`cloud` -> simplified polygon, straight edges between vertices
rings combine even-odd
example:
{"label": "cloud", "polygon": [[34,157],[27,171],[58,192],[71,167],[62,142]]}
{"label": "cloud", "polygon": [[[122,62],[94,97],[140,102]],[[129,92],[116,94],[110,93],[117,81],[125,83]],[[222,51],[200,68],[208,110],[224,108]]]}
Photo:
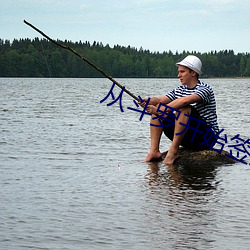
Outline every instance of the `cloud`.
{"label": "cloud", "polygon": [[[250,2],[247,0],[240,0],[242,1],[236,0],[208,0],[210,1],[204,0],[200,0],[199,3],[203,3],[205,7],[208,7],[213,9],[214,10],[219,10],[223,12],[225,12],[229,10],[231,11],[232,10],[237,11],[238,9],[242,9],[249,8],[250,6]],[[198,1],[197,2],[198,4]]]}
{"label": "cloud", "polygon": [[80,11],[81,10],[85,10],[89,8],[90,7],[89,4],[83,3],[82,2],[79,6]]}
{"label": "cloud", "polygon": [[165,3],[169,1],[166,0],[134,0],[136,1],[131,1],[133,2],[137,5],[141,5],[139,6],[143,5],[146,6],[151,5],[155,5],[161,3]]}
{"label": "cloud", "polygon": [[12,1],[4,1],[1,6],[1,27],[2,37],[9,39],[23,37],[34,37],[34,32],[23,25],[22,20],[25,19],[35,25],[54,37],[61,39],[67,38],[73,41],[76,41],[81,39],[102,41],[103,43],[129,45],[146,48],[152,50],[163,50],[170,48],[174,51],[176,49],[193,49],[207,51],[208,49],[235,48],[239,51],[244,51],[249,50],[248,37],[250,26],[250,17],[249,12],[250,4],[250,0],[185,0],[181,1],[167,0],[129,0],[125,1],[109,0],[73,0],[30,0],[19,0],[15,3]]}
{"label": "cloud", "polygon": [[211,1],[206,1],[207,4],[212,5],[210,4],[215,5],[213,4],[220,5],[226,5],[235,3],[239,3],[241,1],[235,0],[209,0]]}

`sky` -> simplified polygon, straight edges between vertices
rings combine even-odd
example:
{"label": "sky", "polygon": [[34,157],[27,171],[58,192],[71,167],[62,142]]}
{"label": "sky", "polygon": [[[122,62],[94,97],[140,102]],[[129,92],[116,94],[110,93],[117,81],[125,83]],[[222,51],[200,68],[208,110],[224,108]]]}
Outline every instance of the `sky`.
{"label": "sky", "polygon": [[9,40],[25,38],[43,37],[23,22],[24,19],[32,24],[49,36],[54,39],[67,40],[74,42],[78,41],[101,42],[104,46],[108,44],[112,47],[117,44],[125,47],[130,46],[138,49],[142,48],[154,52],[172,51],[173,52],[194,51],[203,53],[207,52],[225,50],[234,50],[235,53],[250,53],[250,0],[244,0],[133,0],[0,0],[0,38]]}

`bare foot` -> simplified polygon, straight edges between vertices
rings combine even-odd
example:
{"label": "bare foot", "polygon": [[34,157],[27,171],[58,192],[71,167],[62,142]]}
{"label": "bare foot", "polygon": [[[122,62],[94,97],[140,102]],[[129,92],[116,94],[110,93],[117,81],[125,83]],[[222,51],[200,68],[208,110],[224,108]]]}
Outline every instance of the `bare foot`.
{"label": "bare foot", "polygon": [[144,162],[148,162],[155,161],[161,159],[162,155],[160,152],[161,151],[152,152],[150,151],[146,157],[144,161]]}
{"label": "bare foot", "polygon": [[177,150],[177,152],[173,152],[169,150],[165,158],[162,163],[168,165],[170,165],[174,163],[174,162],[178,157],[179,155]]}

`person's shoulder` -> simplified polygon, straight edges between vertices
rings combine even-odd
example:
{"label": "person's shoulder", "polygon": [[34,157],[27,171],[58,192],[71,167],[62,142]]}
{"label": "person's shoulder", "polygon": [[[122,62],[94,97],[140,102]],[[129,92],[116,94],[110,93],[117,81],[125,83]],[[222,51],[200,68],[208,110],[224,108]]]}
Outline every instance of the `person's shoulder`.
{"label": "person's shoulder", "polygon": [[200,80],[199,81],[197,85],[198,87],[203,88],[207,88],[212,90],[212,88],[209,84],[205,83]]}
{"label": "person's shoulder", "polygon": [[180,90],[187,89],[187,86],[185,85],[179,85],[179,86],[174,89],[176,90]]}
{"label": "person's shoulder", "polygon": [[208,84],[203,82],[204,81],[199,80],[198,82],[198,86],[210,86]]}

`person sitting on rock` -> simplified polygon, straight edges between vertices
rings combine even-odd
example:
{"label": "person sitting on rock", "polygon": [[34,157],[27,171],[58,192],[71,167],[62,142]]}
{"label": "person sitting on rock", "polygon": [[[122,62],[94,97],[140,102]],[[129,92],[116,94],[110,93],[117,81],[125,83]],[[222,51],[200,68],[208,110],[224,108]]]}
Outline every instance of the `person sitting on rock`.
{"label": "person sitting on rock", "polygon": [[[164,160],[163,161],[164,164],[173,164],[176,159],[178,158],[179,146],[182,146],[187,149],[198,150],[209,149],[216,143],[216,135],[219,131],[216,110],[216,103],[213,89],[208,85],[199,80],[199,76],[201,75],[202,63],[200,59],[193,55],[189,55],[176,65],[178,68],[178,78],[180,79],[181,85],[169,92],[165,95],[158,97],[143,98],[143,102],[138,102],[142,107],[146,108],[146,111],[152,114],[150,121],[150,150],[145,159],[145,162],[148,162],[158,160],[162,155],[159,148],[162,132],[172,141],[172,143]],[[163,111],[169,115],[162,116]]]}

